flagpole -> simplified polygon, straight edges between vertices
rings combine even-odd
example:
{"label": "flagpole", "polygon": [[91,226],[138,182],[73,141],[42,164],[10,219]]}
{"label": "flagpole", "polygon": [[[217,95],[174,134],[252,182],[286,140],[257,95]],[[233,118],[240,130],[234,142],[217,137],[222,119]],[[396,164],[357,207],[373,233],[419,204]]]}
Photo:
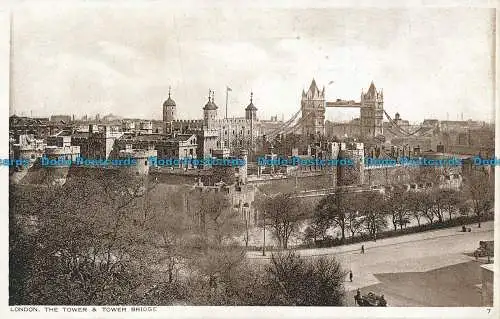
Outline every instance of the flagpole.
{"label": "flagpole", "polygon": [[225,119],[227,119],[228,115],[228,93],[229,89],[226,85],[226,103],[225,107],[226,105]]}

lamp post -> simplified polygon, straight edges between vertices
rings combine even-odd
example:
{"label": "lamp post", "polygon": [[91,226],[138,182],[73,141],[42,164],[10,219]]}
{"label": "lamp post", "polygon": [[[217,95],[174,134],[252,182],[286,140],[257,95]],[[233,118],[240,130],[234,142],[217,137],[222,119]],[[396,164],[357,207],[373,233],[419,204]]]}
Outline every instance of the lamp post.
{"label": "lamp post", "polygon": [[[262,252],[262,256],[265,256],[265,244],[266,246],[265,239],[266,239],[265,235],[266,223],[266,215],[265,206],[266,206],[265,204],[261,206],[261,210],[263,218],[263,241]],[[262,195],[266,197],[266,200],[270,198],[271,197],[262,192]]]}
{"label": "lamp post", "polygon": [[263,212],[263,243],[262,256],[265,256],[265,212]]}

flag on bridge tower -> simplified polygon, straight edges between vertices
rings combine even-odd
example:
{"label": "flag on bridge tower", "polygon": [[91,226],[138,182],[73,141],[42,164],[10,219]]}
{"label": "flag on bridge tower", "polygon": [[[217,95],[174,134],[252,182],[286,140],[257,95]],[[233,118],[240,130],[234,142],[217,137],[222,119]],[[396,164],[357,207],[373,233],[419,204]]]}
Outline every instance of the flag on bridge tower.
{"label": "flag on bridge tower", "polygon": [[231,88],[227,86],[227,91],[229,92],[233,90]]}

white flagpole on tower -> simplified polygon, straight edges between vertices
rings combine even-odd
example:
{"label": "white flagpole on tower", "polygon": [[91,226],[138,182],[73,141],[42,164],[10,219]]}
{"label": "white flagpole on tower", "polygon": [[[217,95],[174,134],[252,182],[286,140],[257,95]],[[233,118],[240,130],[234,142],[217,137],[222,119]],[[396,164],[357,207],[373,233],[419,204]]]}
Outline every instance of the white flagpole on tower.
{"label": "white flagpole on tower", "polygon": [[226,86],[226,103],[225,107],[226,105],[225,119],[229,118],[228,117],[228,92],[233,90],[230,87]]}

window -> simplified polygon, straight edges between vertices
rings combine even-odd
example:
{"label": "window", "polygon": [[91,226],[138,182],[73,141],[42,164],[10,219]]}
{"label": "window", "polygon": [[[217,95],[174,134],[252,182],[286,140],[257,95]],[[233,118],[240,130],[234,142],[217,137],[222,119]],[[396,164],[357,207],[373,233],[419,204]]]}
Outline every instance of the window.
{"label": "window", "polygon": [[145,162],[145,166],[147,166],[148,165],[148,161],[146,160]]}

